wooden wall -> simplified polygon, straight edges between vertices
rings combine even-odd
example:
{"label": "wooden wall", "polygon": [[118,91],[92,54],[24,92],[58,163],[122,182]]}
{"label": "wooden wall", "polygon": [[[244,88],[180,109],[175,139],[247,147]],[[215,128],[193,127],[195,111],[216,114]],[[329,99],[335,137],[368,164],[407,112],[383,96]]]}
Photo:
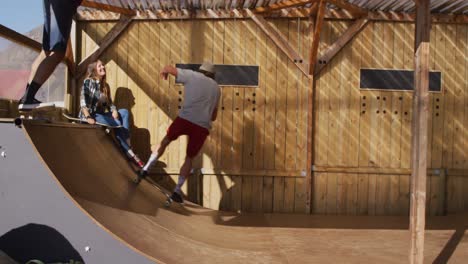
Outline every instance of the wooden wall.
{"label": "wooden wall", "polygon": [[[159,78],[158,72],[165,64],[186,63],[200,63],[208,59],[218,64],[260,65],[260,84],[258,88],[235,87],[223,87],[219,116],[201,153],[195,163],[195,168],[204,168],[188,181],[185,191],[191,199],[211,208],[236,211],[261,212],[292,212],[301,213],[305,211],[305,178],[307,106],[308,80],[252,21],[246,20],[194,21],[134,22],[101,58],[107,65],[108,80],[118,106],[130,109],[133,115],[132,143],[137,152],[145,159],[150,155],[150,147],[160,141],[170,123],[176,116],[181,103],[183,88]],[[396,215],[408,213],[409,204],[410,132],[411,122],[411,92],[359,91],[359,68],[413,69],[413,25],[401,23],[370,23],[351,43],[347,45],[316,79],[314,168],[313,183],[313,212],[320,214]],[[431,34],[431,68],[442,72],[443,93],[431,93],[431,110],[429,138],[429,167],[447,169],[445,186],[437,170],[429,175],[427,192],[428,214],[441,214],[468,210],[468,179],[463,171],[455,171],[456,176],[449,174],[456,169],[468,169],[468,104],[467,25],[435,24]],[[310,48],[309,21],[277,19],[269,21],[287,37],[291,45],[306,59]],[[78,27],[78,61],[90,54],[114,24],[101,22],[79,22]],[[166,184],[173,185],[179,168],[184,159],[186,138],[172,143],[158,165],[158,172],[162,171],[172,176],[161,177]],[[349,22],[325,21],[322,35],[320,54],[350,26]]]}
{"label": "wooden wall", "polygon": [[[314,209],[315,213],[337,214],[406,215],[409,209],[409,194],[410,180],[408,170],[410,166],[412,103],[412,92],[359,91],[359,68],[394,69],[413,69],[414,25],[405,23],[386,23],[371,23],[348,45],[340,52],[332,63],[318,76],[316,104],[316,132],[315,165],[319,168],[314,178]],[[451,213],[468,210],[468,132],[468,75],[467,25],[434,24],[431,33],[431,70],[441,71],[443,93],[430,93],[430,107],[428,149],[428,167],[436,169],[448,169],[445,184],[436,170],[427,177],[427,213],[432,214],[441,214],[445,211]],[[322,38],[325,45],[333,42],[349,26],[344,22],[329,22],[325,24]],[[342,173],[326,172],[326,170],[340,171]],[[464,169],[460,171],[451,169]]]}
{"label": "wooden wall", "polygon": [[[158,143],[165,134],[167,128],[177,115],[182,98],[183,87],[175,85],[173,79],[169,82],[161,80],[158,74],[164,65],[179,63],[201,63],[207,60],[219,64],[260,65],[260,87],[222,87],[220,111],[210,136],[195,163],[195,168],[203,168],[203,176],[191,178],[186,186],[186,192],[190,198],[212,208],[237,211],[288,212],[305,212],[305,179],[304,175],[306,155],[307,80],[297,68],[251,20],[204,21],[133,22],[126,31],[101,58],[107,64],[108,80],[118,106],[131,109],[135,126],[132,132],[132,143],[139,154],[146,160],[150,153],[150,146]],[[100,40],[112,28],[112,23],[83,23],[78,24],[79,60],[92,52]],[[269,21],[286,35],[291,45],[306,57],[309,50],[308,22],[295,20]],[[186,138],[181,138],[170,145],[158,164],[159,170],[171,174],[177,172],[185,157]],[[169,185],[175,183],[177,175],[165,178]]]}

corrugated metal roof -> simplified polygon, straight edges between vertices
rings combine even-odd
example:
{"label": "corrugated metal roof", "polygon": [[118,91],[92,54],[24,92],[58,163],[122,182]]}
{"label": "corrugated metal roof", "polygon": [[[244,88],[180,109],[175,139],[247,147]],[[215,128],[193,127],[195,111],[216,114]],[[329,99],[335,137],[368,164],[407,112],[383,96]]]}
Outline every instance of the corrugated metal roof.
{"label": "corrugated metal roof", "polygon": [[[90,0],[94,2],[111,5],[136,10],[150,10],[193,9],[230,9],[247,8],[264,7],[274,3],[283,2],[287,0]],[[397,12],[400,13],[410,13],[415,11],[415,5],[414,0],[339,0],[371,11]],[[454,14],[468,14],[468,0],[431,0],[431,13]],[[332,4],[328,4],[329,9],[340,9]]]}

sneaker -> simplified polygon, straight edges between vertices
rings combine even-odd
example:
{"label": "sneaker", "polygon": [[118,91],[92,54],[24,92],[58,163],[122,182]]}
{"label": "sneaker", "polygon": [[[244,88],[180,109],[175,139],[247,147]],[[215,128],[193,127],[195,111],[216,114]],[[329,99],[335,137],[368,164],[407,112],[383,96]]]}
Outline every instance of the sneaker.
{"label": "sneaker", "polygon": [[140,170],[138,176],[138,177],[142,179],[146,178],[146,177],[148,174],[149,173],[145,170]]}
{"label": "sneaker", "polygon": [[178,203],[183,203],[183,201],[182,196],[178,193],[177,192],[173,192],[173,193],[170,197],[171,200]]}
{"label": "sneaker", "polygon": [[144,163],[141,161],[137,155],[136,154],[133,158],[132,156],[132,159],[138,167],[142,169],[144,167]]}
{"label": "sneaker", "polygon": [[35,109],[36,108],[52,106],[54,106],[54,103],[43,103],[40,101],[34,98],[33,99],[32,101],[28,101],[22,98],[19,102],[18,110],[22,111]]}
{"label": "sneaker", "polygon": [[133,180],[136,184],[139,184],[148,174],[148,172],[144,170],[140,170],[138,173],[137,177]]}

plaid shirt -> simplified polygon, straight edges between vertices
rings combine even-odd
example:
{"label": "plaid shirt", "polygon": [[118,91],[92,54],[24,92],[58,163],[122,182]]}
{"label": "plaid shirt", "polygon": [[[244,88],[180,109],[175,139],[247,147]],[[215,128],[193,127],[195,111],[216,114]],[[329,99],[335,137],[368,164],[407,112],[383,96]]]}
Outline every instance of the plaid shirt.
{"label": "plaid shirt", "polygon": [[[83,86],[81,91],[80,102],[81,109],[86,108],[91,116],[94,117],[96,113],[102,114],[108,111],[116,111],[116,107],[113,104],[111,98],[100,92],[100,81],[89,78],[84,80]],[[79,118],[84,119],[85,117],[83,111],[80,111]]]}

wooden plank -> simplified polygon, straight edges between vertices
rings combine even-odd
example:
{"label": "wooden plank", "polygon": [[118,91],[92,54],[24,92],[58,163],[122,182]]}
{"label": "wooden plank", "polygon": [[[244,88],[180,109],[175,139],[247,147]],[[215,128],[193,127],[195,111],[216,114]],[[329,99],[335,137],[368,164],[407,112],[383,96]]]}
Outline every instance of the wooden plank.
{"label": "wooden plank", "polygon": [[264,179],[265,177],[259,176],[261,177],[252,177],[251,183],[252,187],[252,192],[250,204],[251,204],[251,208],[253,212],[259,213],[263,212],[263,203],[264,183]]}
{"label": "wooden plank", "polygon": [[[309,88],[309,78],[305,76],[300,73],[297,74],[301,77],[298,81],[299,85],[297,102],[298,100],[298,117],[297,126],[298,136],[296,148],[297,150],[297,169],[307,169],[307,157],[308,121],[308,114],[309,100],[308,96]],[[301,40],[299,51],[302,54],[307,57],[310,50],[311,40],[310,42],[311,35],[310,33],[313,28],[313,23],[309,20],[300,21],[300,31],[299,36]],[[319,143],[316,140],[314,146],[314,147]],[[317,132],[317,128],[314,128],[314,134],[316,130]],[[314,157],[317,152],[314,150]],[[306,190],[311,187],[307,186]],[[306,185],[310,185],[307,182]],[[315,112],[314,117],[315,119]]]}
{"label": "wooden plank", "polygon": [[327,189],[328,191],[327,185],[328,173],[314,173],[314,180],[313,203],[313,208],[312,212],[315,214],[326,214],[327,210]]}
{"label": "wooden plank", "polygon": [[[466,99],[467,93],[465,89],[466,87],[466,65],[467,55],[466,51],[467,39],[467,25],[455,25],[456,37],[454,40],[455,48],[452,52],[455,60],[452,64],[454,70],[449,72],[451,73],[449,78],[453,80],[453,84],[452,89],[454,97],[453,104],[453,129],[452,134],[453,140],[452,157],[452,166],[447,166],[457,169],[466,168],[464,162],[467,159],[468,153],[464,144],[468,137],[466,134],[466,128],[464,124],[464,117],[467,113],[464,112],[464,104],[466,104]],[[465,180],[461,177],[456,176],[452,178],[456,188],[453,201],[456,208],[456,212],[464,212],[466,200],[465,202],[465,193],[464,184]]]}
{"label": "wooden plank", "polygon": [[368,200],[367,204],[368,214],[371,215],[376,215],[377,203],[376,205],[377,195],[377,184],[376,179],[377,181],[378,175],[376,174],[369,174],[368,179]]}
{"label": "wooden plank", "polygon": [[[245,89],[238,87],[233,87],[233,143],[232,147],[233,155],[233,169],[239,169],[243,168],[242,162],[243,146],[242,142],[243,138],[244,110],[244,93]],[[228,24],[232,30],[232,36],[231,40],[233,52],[233,56],[232,60],[233,64],[240,65],[244,64],[245,60],[245,56],[246,44],[244,31],[241,27],[240,21],[233,21],[233,24]]]}
{"label": "wooden plank", "polygon": [[340,52],[343,47],[347,45],[353,38],[367,26],[369,20],[365,18],[362,18],[357,20],[337,39],[327,50],[324,54],[320,56],[315,64],[315,68],[314,73],[315,75],[319,74],[322,69]]}
{"label": "wooden plank", "polygon": [[[247,19],[251,17],[242,10],[235,12],[228,10],[194,10],[182,9],[178,12],[173,12],[170,10],[160,10],[145,10],[145,12],[138,12],[134,18],[137,20],[161,21],[170,20],[204,20],[209,19],[213,20],[236,19]],[[373,21],[390,21],[408,23],[415,23],[415,13],[373,11],[367,13],[366,17]],[[300,8],[294,7],[264,14],[266,18],[308,18],[315,15],[317,11],[316,5],[312,5],[310,8],[304,7]],[[103,10],[95,11],[89,10],[78,10],[77,21],[114,21],[120,19],[120,14]],[[431,14],[433,24],[439,23],[446,24],[464,24],[468,23],[468,15],[460,14]],[[354,20],[364,17],[361,15],[351,15],[348,11],[344,10],[329,9],[324,15],[327,20]]]}
{"label": "wooden plank", "polygon": [[285,177],[275,177],[273,180],[273,211],[274,213],[278,213],[285,212],[284,204],[285,198],[285,192],[284,194],[285,188]]}
{"label": "wooden plank", "polygon": [[[316,76],[316,102],[315,100],[316,108],[315,107],[317,124],[315,134],[315,139],[314,164],[323,166],[328,165],[328,154],[329,124],[330,120],[329,103],[330,100],[329,95],[331,92],[330,85],[331,71],[331,67],[327,67],[327,69],[318,76]],[[322,46],[330,42],[330,23],[325,23],[322,34]],[[313,33],[313,25],[308,25],[312,28],[310,29]]]}
{"label": "wooden plank", "polygon": [[[253,169],[254,167],[254,161],[253,159],[255,146],[254,141],[255,130],[257,130],[254,118],[255,116],[254,108],[256,107],[256,96],[253,96],[257,89],[255,88],[243,88],[243,120],[242,155],[242,168]],[[245,65],[255,65],[256,61],[256,44],[257,34],[255,24],[251,21],[240,21],[241,25],[240,30],[244,31],[245,49],[245,59],[243,63]]]}
{"label": "wooden plank", "polygon": [[246,11],[261,30],[276,44],[278,48],[282,50],[295,65],[306,75],[308,75],[307,68],[305,64],[305,60],[293,49],[290,46],[283,35],[275,29],[262,17],[253,13],[248,9]]}
{"label": "wooden plank", "polygon": [[265,101],[266,101],[265,97],[269,82],[267,78],[267,36],[256,26],[256,48],[257,46],[256,55],[256,64],[260,66],[259,73],[259,86],[252,94],[252,98],[255,98],[255,103],[253,107],[255,123],[254,138],[253,160],[254,164],[253,163],[254,168],[259,169],[264,168],[264,152],[266,144],[265,140],[266,140],[265,118],[266,112]]}
{"label": "wooden plank", "polygon": [[[276,67],[276,82],[275,105],[274,109],[275,113],[275,139],[274,143],[275,149],[275,169],[281,170],[285,169],[286,126],[286,99],[288,86],[287,85],[288,72],[287,69],[287,60],[285,55],[279,52],[277,56]],[[287,21],[278,21],[276,25],[279,32],[286,33],[287,36],[288,28]]]}
{"label": "wooden plank", "polygon": [[[351,70],[352,60],[352,56],[351,45],[348,45],[344,50],[340,62],[340,95],[340,111],[341,137],[343,141],[341,145],[341,151],[340,164],[346,166],[351,166],[352,160],[359,153],[352,154],[357,149],[353,147],[354,135],[351,129],[351,116],[354,109],[351,109],[352,95],[352,74]],[[350,180],[348,176],[344,176],[344,183],[346,187]],[[340,22],[340,28],[347,28],[347,22]],[[349,194],[349,190],[347,190],[347,194]]]}
{"label": "wooden plank", "polygon": [[[315,137],[316,131],[315,125],[317,118],[313,106],[315,98],[315,78],[310,79],[309,77],[298,73],[300,76],[298,96],[298,125],[297,129],[298,133],[297,144],[297,159],[296,168],[305,169],[305,184],[304,188],[305,192],[305,213],[312,213],[313,209],[313,200],[316,189],[314,185],[314,176],[311,168],[315,162],[315,146],[314,142],[317,142]],[[302,36],[302,44],[299,49],[305,57],[309,56],[311,41],[311,33],[314,28],[311,17],[306,21],[301,21],[300,26],[301,30],[299,36]]]}
{"label": "wooden plank", "polygon": [[276,121],[275,111],[276,81],[276,65],[277,61],[276,58],[278,53],[277,48],[274,44],[272,40],[267,39],[266,62],[266,79],[265,102],[265,127],[264,129],[265,133],[264,156],[264,169],[275,169],[275,150],[274,146],[275,138],[275,119]]}
{"label": "wooden plank", "polygon": [[[435,94],[433,97],[433,107],[432,111],[433,121],[432,145],[431,162],[431,167],[442,167],[442,158],[443,154],[442,149],[443,144],[444,122],[444,102],[445,102],[443,94]],[[445,59],[445,44],[446,40],[445,36],[446,25],[434,25],[433,29],[435,37],[430,44],[434,46],[434,70],[438,71],[442,71],[445,67],[446,60]],[[444,89],[445,81],[445,77],[442,80],[442,89]]]}
{"label": "wooden plank", "polygon": [[306,212],[306,182],[305,178],[297,178],[295,179],[294,208],[294,213],[298,213],[301,214],[305,212]]}
{"label": "wooden plank", "polygon": [[316,2],[318,0],[284,0],[286,1],[282,1],[271,4],[267,6],[263,6],[255,8],[253,11],[258,14],[267,13],[287,8],[302,6],[306,5],[307,4]]}
{"label": "wooden plank", "polygon": [[[405,168],[393,168],[371,167],[365,167],[361,166],[357,167],[332,166],[314,166],[313,169],[314,172],[342,173],[353,174],[371,174],[388,175],[405,174],[407,175],[411,174],[411,169]],[[431,168],[427,170],[427,174],[434,175],[438,175],[440,168]],[[459,174],[463,174],[463,170],[457,173]],[[456,172],[453,170],[452,174]]]}
{"label": "wooden plank", "polygon": [[295,198],[296,178],[285,178],[284,191],[284,212],[289,213],[293,213],[295,208]]}
{"label": "wooden plank", "polygon": [[[468,113],[466,113],[464,107],[468,93],[465,89],[466,87],[466,77],[467,57],[466,46],[468,45],[467,40],[467,26],[457,24],[456,29],[455,50],[453,50],[455,58],[455,63],[454,68],[458,70],[453,72],[454,87],[453,88],[455,97],[454,102],[454,119],[453,142],[453,168],[464,168],[465,164],[464,160],[466,160],[468,155],[468,151],[467,151],[464,143],[468,138],[464,131],[467,131],[468,127],[465,127],[464,118]],[[463,182],[459,182],[459,187],[463,186]],[[460,188],[460,194],[464,193],[462,188]],[[464,199],[459,196],[460,202]]]}
{"label": "wooden plank", "polygon": [[327,188],[326,195],[327,193],[326,200],[326,214],[336,214],[338,213],[337,202],[337,197],[338,175],[335,173],[329,173],[327,176]]}
{"label": "wooden plank", "polygon": [[[402,99],[402,130],[401,153],[401,168],[410,168],[411,138],[412,109],[412,99],[413,93],[408,92],[404,92]],[[405,26],[404,51],[404,67],[407,69],[414,69],[413,63],[414,53],[414,25],[410,24]],[[403,178],[401,180],[405,181],[409,178]],[[402,184],[406,186],[406,183]]]}
{"label": "wooden plank", "polygon": [[415,38],[415,84],[413,106],[412,141],[412,165],[410,207],[410,225],[411,243],[409,255],[410,263],[423,263],[424,259],[424,240],[425,218],[426,175],[427,163],[427,128],[428,106],[429,72],[429,58],[430,18],[430,3],[426,0],[416,1],[416,13],[417,11]]}
{"label": "wooden plank", "polygon": [[81,6],[86,7],[98,9],[108,11],[125,15],[129,16],[133,16],[137,15],[137,11],[129,9],[102,3],[92,1],[84,0],[81,2]]}
{"label": "wooden plank", "polygon": [[264,177],[263,180],[263,191],[262,208],[264,213],[272,213],[273,211],[273,177]]}
{"label": "wooden plank", "polygon": [[[442,151],[443,152],[442,161],[442,167],[449,168],[453,166],[453,147],[454,137],[453,132],[455,129],[454,123],[455,111],[454,107],[456,94],[455,93],[455,89],[456,85],[454,77],[448,77],[452,75],[450,74],[444,78],[444,84],[443,88],[445,93],[444,100],[444,127]],[[454,52],[456,49],[455,43],[456,43],[456,25],[447,25],[445,33],[446,42],[444,59],[448,62],[445,66],[444,72],[448,73],[454,73],[457,71],[455,67],[455,56]]]}
{"label": "wooden plank", "polygon": [[[360,82],[360,78],[358,74],[361,67],[361,56],[363,47],[362,38],[355,38],[351,43],[349,53],[350,51],[350,55],[349,74],[349,79],[348,84],[350,89],[349,116],[349,146],[350,154],[348,158],[348,162],[349,166],[359,166],[359,156],[360,150],[359,145],[360,123],[361,99]],[[358,180],[356,176],[356,185]]]}
{"label": "wooden plank", "polygon": [[[371,144],[370,137],[371,118],[372,114],[371,104],[373,96],[373,92],[365,91],[361,91],[360,103],[359,140],[359,166],[368,166],[370,159],[370,148]],[[359,37],[361,44],[362,42],[361,61],[361,67],[366,68],[371,67],[372,53],[372,44],[373,24],[371,24],[363,30]],[[368,176],[367,178],[363,179],[365,184],[367,185]]]}
{"label": "wooden plank", "polygon": [[86,71],[88,64],[97,60],[104,51],[115,41],[128,26],[132,21],[131,17],[123,16],[118,23],[114,26],[112,30],[108,32],[106,36],[102,39],[97,48],[94,52],[83,59],[79,64],[77,68],[77,78],[80,78]]}
{"label": "wooden plank", "polygon": [[326,4],[324,0],[320,0],[319,4],[318,11],[314,25],[315,30],[314,28],[313,40],[310,51],[309,56],[309,72],[307,72],[311,75],[314,74],[314,70],[315,70],[318,51],[320,41],[320,37],[322,29],[324,18],[325,8]]}
{"label": "wooden plank", "polygon": [[[302,133],[298,129],[298,124],[297,120],[298,112],[298,97],[299,81],[301,73],[299,72],[291,62],[287,62],[287,80],[286,103],[285,109],[286,113],[286,122],[285,126],[286,132],[285,141],[285,169],[292,169],[296,168],[297,162],[297,138],[299,133]],[[293,48],[299,51],[299,36],[300,26],[299,21],[293,20],[288,22],[288,39]]]}

